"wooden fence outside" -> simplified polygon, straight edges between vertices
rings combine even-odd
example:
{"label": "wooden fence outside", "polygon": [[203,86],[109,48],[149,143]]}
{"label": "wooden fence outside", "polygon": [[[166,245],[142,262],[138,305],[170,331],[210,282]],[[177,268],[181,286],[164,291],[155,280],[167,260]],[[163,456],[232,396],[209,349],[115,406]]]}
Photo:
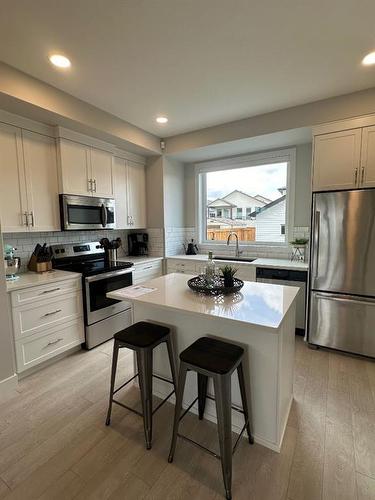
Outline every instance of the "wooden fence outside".
{"label": "wooden fence outside", "polygon": [[226,241],[230,232],[234,232],[237,234],[240,241],[255,241],[256,229],[255,227],[243,227],[245,228],[222,229],[207,228],[207,239],[210,240],[222,241]]}

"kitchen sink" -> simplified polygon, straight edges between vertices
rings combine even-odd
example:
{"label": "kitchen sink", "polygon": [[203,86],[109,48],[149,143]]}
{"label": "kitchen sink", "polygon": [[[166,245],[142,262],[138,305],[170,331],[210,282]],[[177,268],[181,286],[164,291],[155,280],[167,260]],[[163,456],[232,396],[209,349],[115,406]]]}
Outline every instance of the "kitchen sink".
{"label": "kitchen sink", "polygon": [[230,261],[243,262],[252,262],[257,259],[251,258],[241,257],[237,257],[219,256],[214,256],[213,259],[216,260]]}

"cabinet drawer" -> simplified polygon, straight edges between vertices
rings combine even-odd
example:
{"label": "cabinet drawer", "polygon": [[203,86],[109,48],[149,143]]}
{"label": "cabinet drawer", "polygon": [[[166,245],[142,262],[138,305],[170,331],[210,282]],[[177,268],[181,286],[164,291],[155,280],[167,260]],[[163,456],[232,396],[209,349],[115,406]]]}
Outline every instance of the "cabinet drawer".
{"label": "cabinet drawer", "polygon": [[56,298],[37,303],[24,305],[13,309],[13,325],[15,338],[21,338],[41,332],[51,327],[56,326],[62,323],[82,317],[82,299],[80,293],[75,292],[70,294],[65,294],[61,297]]}
{"label": "cabinet drawer", "polygon": [[82,319],[77,320],[51,329],[44,333],[16,341],[15,345],[16,349],[17,373],[21,372],[61,353],[84,342],[84,328]]}
{"label": "cabinet drawer", "polygon": [[134,279],[134,284],[138,284],[145,281],[158,277],[162,275],[162,261],[153,261],[155,262],[140,264],[135,266],[135,270],[133,275]]}
{"label": "cabinet drawer", "polygon": [[81,289],[81,278],[76,278],[38,286],[11,292],[11,299],[12,307],[16,307],[36,302],[37,301],[44,301],[51,298],[59,296],[65,293],[70,293]]}
{"label": "cabinet drawer", "polygon": [[178,262],[180,261],[171,261],[171,263],[168,259],[167,265],[168,273],[174,273],[174,272],[186,274],[194,274],[199,271],[201,267],[204,267],[204,263],[196,263],[188,261]]}

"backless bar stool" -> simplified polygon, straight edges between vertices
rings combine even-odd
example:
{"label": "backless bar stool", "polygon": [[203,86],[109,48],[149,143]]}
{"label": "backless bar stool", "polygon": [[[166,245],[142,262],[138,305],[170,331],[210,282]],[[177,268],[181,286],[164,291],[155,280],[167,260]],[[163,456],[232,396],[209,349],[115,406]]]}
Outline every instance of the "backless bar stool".
{"label": "backless bar stool", "polygon": [[[254,442],[250,426],[242,363],[244,350],[239,346],[208,337],[201,337],[180,354],[180,365],[172,442],[168,461],[173,462],[177,439],[179,437],[199,447],[221,461],[223,477],[227,499],[231,500],[232,466],[232,455],[236,449],[243,433],[246,428],[250,444]],[[220,448],[220,456],[196,442],[178,433],[179,423],[194,404],[198,401],[199,420],[203,418],[205,407],[206,398],[216,401],[217,422]],[[189,370],[196,371],[198,382],[198,396],[181,415],[183,397],[186,375]],[[231,375],[237,369],[243,409],[232,406],[231,401]],[[232,449],[232,436],[231,413],[232,409],[244,415],[245,423],[239,435]],[[207,388],[208,377],[213,377],[215,399],[207,395]]]}
{"label": "backless bar stool", "polygon": [[[114,335],[114,343],[111,378],[109,404],[106,422],[106,425],[110,425],[112,406],[113,402],[143,417],[145,438],[147,449],[151,449],[152,441],[152,416],[172,395],[176,391],[177,374],[175,361],[169,328],[149,322],[138,322],[119,332]],[[115,390],[115,382],[119,348],[127,348],[136,352],[138,369],[138,373]],[[138,376],[139,378],[142,406],[142,413],[114,399],[114,395]],[[153,349],[164,341],[167,346],[169,360],[172,377],[172,381],[152,373],[153,367]],[[173,384],[174,388],[170,394],[153,410],[152,407],[152,376],[169,383]]]}

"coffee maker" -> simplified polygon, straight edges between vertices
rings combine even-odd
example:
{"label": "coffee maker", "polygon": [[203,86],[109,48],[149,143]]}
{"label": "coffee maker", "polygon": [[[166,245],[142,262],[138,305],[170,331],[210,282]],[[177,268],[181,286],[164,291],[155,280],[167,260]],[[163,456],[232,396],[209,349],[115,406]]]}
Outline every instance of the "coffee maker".
{"label": "coffee maker", "polygon": [[129,233],[128,236],[128,250],[129,256],[148,256],[148,233]]}

